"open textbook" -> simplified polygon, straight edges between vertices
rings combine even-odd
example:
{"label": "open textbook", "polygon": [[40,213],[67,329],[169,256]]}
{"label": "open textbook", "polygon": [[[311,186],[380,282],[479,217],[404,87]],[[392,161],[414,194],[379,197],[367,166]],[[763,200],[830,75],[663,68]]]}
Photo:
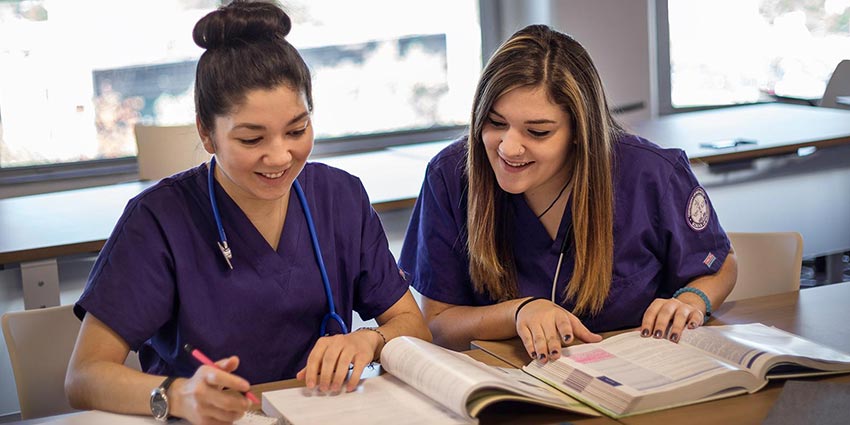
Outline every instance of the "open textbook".
{"label": "open textbook", "polygon": [[517,401],[543,405],[592,416],[600,416],[596,411],[518,369],[504,369],[486,365],[463,354],[451,351],[415,338],[401,337],[392,340],[382,349],[381,366],[389,373],[364,380],[355,392],[328,395],[302,388],[286,389],[262,393],[263,411],[270,416],[283,418],[284,423],[299,425],[332,423],[342,418],[348,424],[460,424],[473,422],[484,407],[503,401]]}
{"label": "open textbook", "polygon": [[555,361],[544,364],[537,360],[526,366],[523,370],[612,417],[619,417],[757,391],[768,383],[768,379],[850,372],[850,356],[775,328],[756,323],[754,324],[702,327],[684,332],[678,345],[667,340],[641,337],[637,331],[621,334],[596,343],[571,346],[563,350],[564,356]]}

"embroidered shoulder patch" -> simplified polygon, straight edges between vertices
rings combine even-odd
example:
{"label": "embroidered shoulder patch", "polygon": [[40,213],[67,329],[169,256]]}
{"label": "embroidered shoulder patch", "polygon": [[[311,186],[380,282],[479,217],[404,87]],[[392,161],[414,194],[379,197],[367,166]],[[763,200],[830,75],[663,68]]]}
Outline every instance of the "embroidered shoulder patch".
{"label": "embroidered shoulder patch", "polygon": [[706,192],[702,187],[697,186],[690,195],[687,204],[685,214],[688,225],[695,231],[700,231],[706,228],[709,222],[710,216],[710,208]]}

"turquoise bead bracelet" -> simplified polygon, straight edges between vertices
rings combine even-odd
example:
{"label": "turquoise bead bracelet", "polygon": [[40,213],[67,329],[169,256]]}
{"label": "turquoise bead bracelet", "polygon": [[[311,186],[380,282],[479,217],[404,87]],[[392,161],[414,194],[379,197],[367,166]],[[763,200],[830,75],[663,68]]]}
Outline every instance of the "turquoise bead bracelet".
{"label": "turquoise bead bracelet", "polygon": [[673,294],[673,298],[676,298],[683,293],[689,292],[695,294],[701,298],[706,306],[706,310],[704,318],[704,323],[708,321],[711,315],[712,310],[710,301],[708,297],[704,292],[699,289],[692,287],[683,287],[678,290]]}

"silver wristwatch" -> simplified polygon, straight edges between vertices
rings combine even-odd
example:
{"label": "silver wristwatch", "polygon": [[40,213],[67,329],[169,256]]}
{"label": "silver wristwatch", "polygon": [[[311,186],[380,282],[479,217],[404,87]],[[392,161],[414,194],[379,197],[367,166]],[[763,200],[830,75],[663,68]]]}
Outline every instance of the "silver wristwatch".
{"label": "silver wristwatch", "polygon": [[150,398],[150,407],[152,415],[157,421],[164,422],[168,420],[170,411],[169,400],[167,394],[167,390],[176,378],[175,376],[170,376],[163,381],[158,387],[152,390]]}

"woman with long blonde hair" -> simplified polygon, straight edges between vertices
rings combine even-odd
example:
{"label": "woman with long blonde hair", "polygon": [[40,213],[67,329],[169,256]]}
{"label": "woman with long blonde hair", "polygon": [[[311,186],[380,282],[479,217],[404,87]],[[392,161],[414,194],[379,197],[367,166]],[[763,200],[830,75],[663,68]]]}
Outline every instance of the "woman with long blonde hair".
{"label": "woman with long blonde hair", "polygon": [[423,295],[423,311],[437,343],[462,350],[474,339],[504,339],[519,335],[531,357],[543,360],[559,358],[561,345],[576,338],[589,343],[601,339],[595,332],[640,326],[644,336],[678,341],[684,329],[699,326],[733,289],[737,271],[734,254],[706,193],[692,173],[685,153],[678,149],[665,149],[623,131],[611,116],[597,70],[585,48],[569,36],[540,24],[520,29],[495,52],[484,69],[475,94],[469,134],[441,151],[430,163],[407,233],[399,263],[413,286]]}

